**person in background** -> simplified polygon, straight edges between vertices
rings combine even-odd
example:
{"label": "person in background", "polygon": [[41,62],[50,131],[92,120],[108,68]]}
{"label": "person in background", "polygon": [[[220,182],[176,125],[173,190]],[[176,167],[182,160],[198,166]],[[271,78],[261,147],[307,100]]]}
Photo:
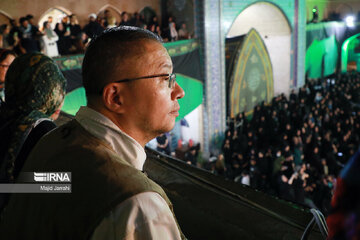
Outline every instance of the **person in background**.
{"label": "person in background", "polygon": [[9,67],[16,57],[16,53],[13,51],[6,49],[0,49],[0,103],[4,102],[5,98],[5,77]]}
{"label": "person in background", "polygon": [[34,53],[32,54],[26,54],[16,58],[13,62],[6,75],[5,103],[1,107],[0,125],[2,130],[1,132],[2,136],[0,140],[4,141],[3,132],[10,132],[11,135],[6,137],[7,153],[1,152],[2,155],[1,160],[7,159],[9,167],[14,167],[13,163],[17,157],[26,138],[34,126],[36,121],[43,118],[50,118],[54,120],[59,116],[60,111],[59,109],[62,105],[65,94],[66,80],[53,60],[46,56],[40,53]]}
{"label": "person in background", "polygon": [[83,30],[86,34],[88,38],[93,39],[94,37],[99,35],[103,32],[104,28],[96,21],[97,17],[98,16],[94,13],[93,13],[89,15],[89,22],[83,29]]}
{"label": "person in background", "polygon": [[112,28],[117,26],[116,23],[116,18],[112,16],[113,17],[108,18],[108,21],[107,19],[108,24],[107,24],[106,28]]}
{"label": "person in background", "polygon": [[59,38],[59,39],[57,42],[58,50],[60,55],[66,55],[70,54],[71,42],[70,36],[71,32],[70,31],[70,27],[68,27],[66,28],[63,22],[58,22],[60,23],[57,23],[54,31],[55,31]]}
{"label": "person in background", "polygon": [[50,57],[55,57],[59,55],[58,49],[57,42],[59,38],[55,32],[55,31],[51,29],[51,26],[46,20],[43,24],[43,34],[42,39],[44,48],[43,48],[45,55],[49,56]]}
{"label": "person in background", "polygon": [[178,39],[178,33],[176,29],[176,25],[172,18],[170,16],[169,21],[169,27],[170,37],[170,41],[177,41]]}
{"label": "person in background", "polygon": [[188,32],[187,27],[185,23],[183,23],[182,22],[181,27],[178,32],[179,40],[190,39],[191,37],[190,33]]}
{"label": "person in background", "polygon": [[133,15],[133,17],[131,21],[133,26],[139,27],[141,28],[143,26],[144,22],[144,16],[139,14],[140,13],[136,12]]}
{"label": "person in background", "polygon": [[215,169],[217,174],[220,175],[225,176],[227,168],[226,170],[225,162],[224,157],[224,155],[223,154],[219,154],[215,163]]}
{"label": "person in background", "polygon": [[27,16],[26,14],[26,18],[28,21],[29,25],[31,25],[32,30],[35,34],[34,33],[34,38],[36,41],[38,48],[39,49],[41,49],[41,41],[42,33],[39,29],[39,27],[34,21],[34,16],[32,14],[28,14]]}
{"label": "person in background", "polygon": [[156,29],[155,25],[150,25],[149,29],[151,32],[156,33]]}
{"label": "person in background", "polygon": [[242,171],[241,175],[241,179],[240,183],[244,185],[250,186],[250,176],[248,171],[247,170],[243,170],[245,171]]}
{"label": "person in background", "polygon": [[71,44],[70,51],[72,54],[76,54],[83,53],[84,51],[84,45],[82,41],[82,30],[80,26],[77,18],[75,14],[71,14],[73,15],[70,15],[70,26],[69,24],[70,32],[70,42]]}
{"label": "person in background", "polygon": [[159,25],[158,21],[157,16],[154,16],[151,20],[149,24],[149,29],[153,32],[155,32],[157,27],[159,26]]}
{"label": "person in background", "polygon": [[106,29],[108,25],[109,25],[108,20],[109,19],[113,16],[112,15],[110,11],[111,10],[106,9],[104,12],[104,18],[103,16],[104,21],[104,25]]}
{"label": "person in background", "polygon": [[[66,81],[60,70],[52,59],[40,53],[33,53],[31,54],[26,54],[16,58],[11,65],[6,75],[5,103],[2,104],[0,110],[0,182],[5,183],[11,183],[16,179],[29,153],[41,137],[56,126],[52,121],[56,119],[59,115],[65,94]],[[0,195],[0,212],[7,201],[7,195]]]}
{"label": "person in background", "polygon": [[106,29],[106,25],[105,27],[106,23],[105,25],[106,22],[104,18],[97,17],[96,22],[98,22],[103,29]]}
{"label": "person in background", "polygon": [[123,13],[122,11],[121,17],[121,21],[119,25],[122,26],[131,26],[132,24],[130,20],[129,15],[128,13],[124,11]]}
{"label": "person in background", "polygon": [[169,16],[167,24],[165,24],[163,25],[162,34],[162,38],[163,38],[165,42],[171,41],[171,37],[170,26],[173,21],[173,19],[174,18],[170,17]]}
{"label": "person in background", "polygon": [[70,30],[70,36],[72,40],[75,39],[79,39],[82,31],[80,26],[76,15],[75,14],[71,14],[73,15],[70,15],[70,22],[69,26]]}
{"label": "person in background", "polygon": [[48,16],[48,20],[47,20],[50,24],[52,29],[55,29],[56,24],[55,23],[53,20],[53,17],[52,16]]}
{"label": "person in background", "polygon": [[62,21],[64,28],[67,30],[65,31],[70,31],[69,26],[70,28],[70,23],[69,16],[65,15],[61,20],[61,23]]}
{"label": "person in background", "polygon": [[170,155],[171,151],[170,150],[170,146],[169,141],[166,135],[167,134],[161,134],[160,136],[156,137],[157,143],[157,151],[164,153],[168,155]]}
{"label": "person in background", "polygon": [[185,159],[186,163],[196,166],[197,166],[197,150],[196,146],[192,146],[187,152],[185,155]]}
{"label": "person in background", "polygon": [[25,50],[22,47],[20,43],[19,34],[20,36],[20,29],[19,24],[15,19],[11,19],[10,22],[10,31],[8,41],[9,39],[9,44],[10,44],[13,51],[18,55],[22,54]]}
{"label": "person in background", "polygon": [[32,14],[28,14],[27,16],[26,14],[26,19],[28,20],[29,24],[36,28],[37,29],[38,28],[34,22],[34,16]]}
{"label": "person in background", "polygon": [[162,32],[160,26],[157,26],[155,30],[155,32],[158,36],[162,36]]}
{"label": "person in background", "polygon": [[20,43],[22,48],[21,49],[22,53],[27,53],[38,52],[40,49],[38,39],[41,35],[39,31],[35,26],[31,25],[26,17],[22,17],[21,19],[20,17],[20,23],[21,25],[19,29],[19,35]]}
{"label": "person in background", "polygon": [[13,48],[12,43],[11,45],[10,32],[10,25],[6,24],[2,24],[0,27],[0,48],[2,48],[12,50]]}

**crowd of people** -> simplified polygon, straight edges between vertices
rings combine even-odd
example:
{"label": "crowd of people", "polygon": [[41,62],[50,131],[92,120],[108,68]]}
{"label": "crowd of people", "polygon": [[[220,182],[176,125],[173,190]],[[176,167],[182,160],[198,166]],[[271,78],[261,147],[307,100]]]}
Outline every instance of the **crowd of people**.
{"label": "crowd of people", "polygon": [[[360,143],[360,74],[353,72],[324,80],[308,81],[296,94],[294,89],[288,97],[282,94],[273,98],[270,104],[263,103],[255,107],[250,118],[243,113],[239,114],[229,122],[221,153],[210,167],[215,173],[284,199],[321,209],[326,215],[330,208],[330,201],[336,184],[336,178],[350,157],[354,155]],[[90,14],[89,23],[83,29],[79,26],[75,15],[65,18],[52,29],[50,17],[41,28],[37,28],[32,21],[32,15],[20,19],[21,26],[17,27],[2,26],[2,42],[4,49],[0,49],[0,59],[1,95],[6,95],[6,102],[1,103],[0,127],[1,139],[1,165],[0,180],[7,182],[14,182],[30,151],[45,132],[56,127],[49,119],[57,119],[65,94],[66,81],[55,63],[51,58],[39,53],[31,53],[39,50],[40,46],[39,38],[49,38],[43,41],[46,45],[43,50],[50,56],[70,53],[77,40],[101,34],[105,28],[121,25],[147,27],[145,23],[137,22],[138,16],[132,19],[124,13],[122,21],[118,24],[111,17],[100,21],[95,14]],[[159,52],[166,53],[156,35],[137,29],[142,34],[140,39],[145,39],[158,48]],[[199,145],[190,147],[184,158],[187,163],[197,165]],[[161,135],[157,138],[158,144],[156,148],[169,154],[169,142],[165,135]],[[169,31],[162,37],[170,41],[177,40],[179,36],[171,35],[176,29],[173,19],[169,17]],[[176,92],[176,100],[184,96],[183,90],[174,82],[165,85],[166,90]],[[89,66],[85,75],[95,83],[101,78],[92,77],[92,70],[97,69]],[[175,113],[165,130],[161,128],[161,132],[169,131],[175,123]],[[156,16],[148,27],[151,31],[158,29]],[[82,110],[84,114],[96,119],[93,110]],[[3,196],[0,200],[0,210],[7,202],[9,197]],[[97,47],[97,54],[101,55],[102,47],[109,46],[107,42]],[[180,237],[181,233],[174,221],[173,228]],[[99,77],[108,72],[100,67]],[[127,115],[131,115],[133,106],[129,106]],[[138,91],[137,96],[151,96]],[[127,139],[129,145],[140,146]],[[5,94],[3,90],[5,79],[7,84]],[[63,36],[68,37],[66,41],[60,41]],[[139,108],[149,101],[143,100]],[[113,82],[107,82],[108,90]],[[169,61],[169,57],[165,55],[164,61]],[[155,58],[150,54],[147,60]],[[145,69],[139,64],[139,71]],[[89,85],[87,91],[93,91]],[[156,117],[154,111],[148,111]],[[51,122],[49,126],[42,125]],[[49,120],[44,122],[40,119]]]}
{"label": "crowd of people", "polygon": [[213,169],[216,173],[276,196],[292,201],[321,209],[325,214],[328,212],[336,178],[346,162],[356,151],[360,142],[360,75],[356,73],[350,73],[333,79],[310,81],[300,88],[297,95],[293,89],[288,99],[284,94],[274,97],[270,104],[260,104],[255,107],[251,119],[241,113],[230,121],[222,148],[222,153],[213,165]]}
{"label": "crowd of people", "polygon": [[104,10],[104,17],[100,17],[93,13],[88,16],[88,23],[84,26],[80,26],[76,15],[64,16],[60,21],[55,23],[53,17],[49,16],[47,21],[43,22],[42,26],[38,26],[34,21],[34,16],[30,14],[19,19],[19,21],[11,20],[9,24],[4,24],[0,26],[0,48],[3,48],[15,51],[18,55],[35,52],[42,52],[50,57],[54,57],[62,55],[77,54],[84,53],[85,47],[91,38],[100,34],[106,29],[118,26],[134,26],[150,30],[163,38],[164,42],[192,38],[188,30],[185,23],[176,24],[173,17],[169,17],[167,23],[161,26],[156,15],[150,21],[146,21],[144,15],[138,13],[130,14],[125,11],[121,13],[121,20],[119,23],[109,10]]}

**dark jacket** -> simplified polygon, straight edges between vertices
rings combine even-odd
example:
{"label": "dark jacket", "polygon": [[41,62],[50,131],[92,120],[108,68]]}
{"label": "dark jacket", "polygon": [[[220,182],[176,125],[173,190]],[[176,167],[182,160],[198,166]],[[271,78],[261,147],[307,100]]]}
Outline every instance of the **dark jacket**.
{"label": "dark jacket", "polygon": [[[41,139],[39,143],[32,152],[27,160],[23,169],[24,172],[71,172],[71,194],[40,193],[34,194],[13,194],[5,211],[0,223],[0,235],[2,239],[90,239],[95,229],[104,217],[121,202],[139,193],[151,191],[156,192],[162,196],[172,211],[172,205],[161,187],[151,180],[143,173],[132,166],[124,160],[120,159],[113,149],[106,143],[96,138],[82,128],[80,124],[73,120],[50,133]],[[21,231],[18,230],[21,225]]]}

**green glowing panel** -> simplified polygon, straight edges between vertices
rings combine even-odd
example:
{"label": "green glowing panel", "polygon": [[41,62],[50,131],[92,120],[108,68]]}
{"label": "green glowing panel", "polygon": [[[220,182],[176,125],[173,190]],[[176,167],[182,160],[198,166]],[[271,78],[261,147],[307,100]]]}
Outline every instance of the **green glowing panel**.
{"label": "green glowing panel", "polygon": [[185,93],[185,97],[179,100],[180,108],[179,115],[177,119],[178,120],[179,120],[191,112],[195,109],[202,103],[203,97],[203,86],[202,82],[198,80],[184,75],[178,74],[177,75],[177,81],[180,86],[184,89]]}
{"label": "green glowing panel", "polygon": [[320,41],[314,40],[307,50],[306,53],[306,71],[309,78],[320,78],[322,75],[327,76],[335,73],[337,64],[338,54],[338,47],[335,35],[331,36],[331,37],[324,39]]}
{"label": "green glowing panel", "polygon": [[65,97],[64,104],[62,108],[62,111],[66,113],[74,116],[81,106],[86,106],[87,102],[85,93],[85,89],[82,87],[80,87],[67,94]]}
{"label": "green glowing panel", "polygon": [[325,48],[321,47],[321,44],[318,40],[314,40],[307,50],[306,53],[306,72],[309,78],[317,78],[321,77],[321,72],[322,60],[324,53],[324,49]]}
{"label": "green glowing panel", "polygon": [[336,40],[335,35],[332,36],[332,37],[325,39],[322,41],[325,46],[324,66],[324,76],[328,76],[336,72],[336,68],[338,59],[338,44]]}

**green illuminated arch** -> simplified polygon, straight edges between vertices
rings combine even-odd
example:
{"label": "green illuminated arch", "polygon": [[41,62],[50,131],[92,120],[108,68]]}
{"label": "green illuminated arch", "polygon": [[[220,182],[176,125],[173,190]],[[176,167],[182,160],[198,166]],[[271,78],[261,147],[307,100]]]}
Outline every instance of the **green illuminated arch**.
{"label": "green illuminated arch", "polygon": [[234,68],[230,80],[230,114],[233,118],[237,113],[245,111],[250,114],[255,105],[263,101],[270,102],[273,96],[273,72],[271,62],[266,47],[259,34],[255,29],[251,29],[245,38],[244,42],[238,53],[237,61],[235,59]]}
{"label": "green illuminated arch", "polygon": [[342,72],[346,72],[347,70],[347,66],[349,61],[353,60],[357,62],[357,66],[358,72],[360,69],[360,54],[355,54],[354,51],[355,44],[353,44],[357,41],[360,42],[360,41],[358,38],[360,37],[360,33],[351,37],[344,41],[344,42],[341,49],[341,70]]}

